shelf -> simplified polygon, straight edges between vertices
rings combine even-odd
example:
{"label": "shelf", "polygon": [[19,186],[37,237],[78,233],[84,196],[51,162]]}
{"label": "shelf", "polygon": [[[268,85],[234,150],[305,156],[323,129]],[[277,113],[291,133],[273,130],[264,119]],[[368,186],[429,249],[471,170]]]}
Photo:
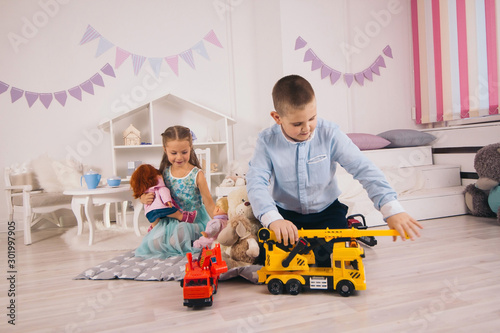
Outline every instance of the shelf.
{"label": "shelf", "polygon": [[[162,148],[164,147],[160,144],[148,144],[144,145],[117,145],[113,147],[116,149],[137,149],[158,148]],[[209,146],[224,145],[228,143],[224,142],[218,141],[220,142],[205,142],[195,143],[194,142],[193,147],[202,147]]]}

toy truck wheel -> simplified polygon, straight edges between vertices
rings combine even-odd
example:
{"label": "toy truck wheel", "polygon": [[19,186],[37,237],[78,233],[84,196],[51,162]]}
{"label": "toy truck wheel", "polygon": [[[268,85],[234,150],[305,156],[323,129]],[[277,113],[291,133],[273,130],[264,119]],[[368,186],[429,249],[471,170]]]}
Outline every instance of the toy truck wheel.
{"label": "toy truck wheel", "polygon": [[345,280],[341,280],[343,281],[338,282],[337,286],[337,290],[341,296],[346,297],[350,296],[354,290],[354,286],[351,281]]}
{"label": "toy truck wheel", "polygon": [[298,295],[300,292],[302,288],[302,286],[301,282],[296,279],[290,279],[286,284],[286,291],[291,295]]}
{"label": "toy truck wheel", "polygon": [[271,294],[277,295],[282,293],[284,288],[283,283],[281,280],[277,279],[273,279],[269,281],[268,285],[268,289]]}

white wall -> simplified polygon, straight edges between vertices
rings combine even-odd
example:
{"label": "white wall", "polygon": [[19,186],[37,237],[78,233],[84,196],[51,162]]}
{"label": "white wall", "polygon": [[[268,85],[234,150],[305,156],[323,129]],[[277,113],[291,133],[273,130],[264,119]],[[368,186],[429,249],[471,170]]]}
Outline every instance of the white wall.
{"label": "white wall", "polygon": [[[234,117],[237,121],[233,135],[236,159],[245,161],[250,158],[257,132],[271,124],[269,113],[272,109],[271,88],[281,76],[292,73],[303,75],[312,83],[317,95],[319,116],[339,123],[345,132],[356,131],[376,134],[391,128],[416,128],[410,118],[411,100],[411,60],[409,0],[268,0],[209,0],[205,1],[157,0],[140,1],[128,0],[72,0],[0,0],[0,47],[2,58],[0,65],[0,81],[27,91],[50,92],[67,89],[81,83],[100,70],[107,61],[114,66],[115,56],[111,50],[96,58],[97,39],[82,46],[78,43],[89,24],[117,46],[147,56],[160,56],[176,54],[192,46],[213,28],[224,47],[207,46],[210,61],[195,55],[196,71],[179,59],[179,77],[175,76],[164,63],[160,78],[155,80],[146,63],[138,76],[134,76],[130,58],[116,71],[116,78],[104,77],[105,87],[96,87],[94,96],[84,93],[82,102],[69,97],[64,108],[54,100],[48,110],[38,101],[29,109],[24,97],[13,104],[7,92],[0,95],[0,138],[3,143],[0,147],[1,167],[32,159],[45,152],[57,159],[63,159],[75,151],[85,164],[98,166],[106,177],[111,173],[111,160],[108,134],[97,131],[97,123],[169,92],[173,92]],[[310,63],[303,63],[304,50],[310,47],[327,63],[344,72],[366,68],[388,43],[392,48],[394,57],[374,80],[361,87],[354,83],[350,89],[341,81],[333,85],[320,78],[319,71],[310,72]],[[362,46],[356,31],[363,31],[370,24],[376,28],[377,20],[373,14],[398,8],[388,21],[381,21],[380,27]],[[341,49],[347,42],[362,50],[347,59]],[[0,231],[8,218],[3,198],[0,202]],[[295,39],[300,35],[309,43],[303,50],[294,51]],[[14,47],[9,39],[14,34],[21,37],[22,43]]]}

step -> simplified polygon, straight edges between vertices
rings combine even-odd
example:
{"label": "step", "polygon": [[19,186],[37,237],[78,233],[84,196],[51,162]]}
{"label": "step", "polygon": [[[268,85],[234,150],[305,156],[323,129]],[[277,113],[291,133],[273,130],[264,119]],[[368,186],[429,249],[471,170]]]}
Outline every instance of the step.
{"label": "step", "polygon": [[361,151],[373,162],[380,168],[387,167],[403,167],[414,166],[431,165],[433,164],[432,155],[432,146],[419,146],[417,147],[391,148]]}
{"label": "step", "polygon": [[381,168],[389,182],[398,193],[414,190],[440,188],[444,187],[461,186],[460,170],[460,166],[456,165],[425,165],[423,166],[396,168]]}

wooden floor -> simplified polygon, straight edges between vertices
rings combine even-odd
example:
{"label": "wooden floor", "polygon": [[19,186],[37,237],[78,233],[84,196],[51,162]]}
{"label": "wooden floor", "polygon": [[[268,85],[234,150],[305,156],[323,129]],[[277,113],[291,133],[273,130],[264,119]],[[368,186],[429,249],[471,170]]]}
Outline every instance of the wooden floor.
{"label": "wooden floor", "polygon": [[15,304],[15,327],[8,324],[9,290],[11,286],[8,279],[6,234],[0,234],[2,273],[0,288],[0,332],[274,332],[310,332],[317,329],[344,332],[498,332],[500,325],[500,225],[493,219],[459,216],[443,219],[423,221],[424,229],[419,240],[393,243],[390,237],[379,237],[377,246],[366,249],[367,289],[347,298],[341,297],[335,292],[310,291],[294,296],[269,294],[266,286],[252,284],[240,278],[221,282],[212,307],[196,310],[182,306],[182,290],[178,282],[144,282],[117,280],[107,281],[72,280],[72,278],[85,269],[116,256],[119,252],[71,252],[60,238],[65,229],[37,231],[33,233],[34,244],[24,247],[21,235],[17,235],[16,245]]}

